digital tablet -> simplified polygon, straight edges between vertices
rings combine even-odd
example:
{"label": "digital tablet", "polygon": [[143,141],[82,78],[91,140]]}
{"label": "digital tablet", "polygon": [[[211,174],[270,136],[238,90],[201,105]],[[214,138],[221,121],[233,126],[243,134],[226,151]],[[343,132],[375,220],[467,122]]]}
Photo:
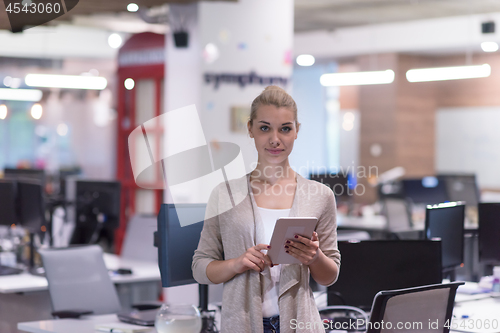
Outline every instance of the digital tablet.
{"label": "digital tablet", "polygon": [[310,239],[314,231],[318,219],[314,217],[284,217],[278,219],[276,223],[270,244],[271,247],[266,254],[271,258],[273,264],[300,264],[301,262],[291,255],[285,252],[286,250],[284,247],[287,240],[297,240],[293,237],[297,234],[306,237]]}

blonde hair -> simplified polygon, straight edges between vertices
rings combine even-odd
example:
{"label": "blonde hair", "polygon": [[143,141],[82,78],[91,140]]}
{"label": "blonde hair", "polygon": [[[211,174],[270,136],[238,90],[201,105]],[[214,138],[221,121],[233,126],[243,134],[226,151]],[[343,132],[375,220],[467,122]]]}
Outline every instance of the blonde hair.
{"label": "blonde hair", "polygon": [[253,120],[256,119],[257,114],[257,110],[262,106],[267,105],[273,105],[279,108],[283,107],[288,109],[293,112],[295,120],[295,124],[298,132],[300,124],[297,118],[297,107],[295,102],[291,96],[283,89],[277,86],[267,86],[261,94],[254,99],[251,105],[251,111],[249,121],[250,126],[253,126]]}

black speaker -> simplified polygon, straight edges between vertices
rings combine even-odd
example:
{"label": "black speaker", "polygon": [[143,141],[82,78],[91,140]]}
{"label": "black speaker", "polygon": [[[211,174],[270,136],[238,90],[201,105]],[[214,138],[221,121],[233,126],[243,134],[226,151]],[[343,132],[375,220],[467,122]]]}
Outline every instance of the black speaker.
{"label": "black speaker", "polygon": [[188,47],[188,44],[189,36],[187,31],[178,31],[173,33],[175,46],[178,48],[184,48]]}
{"label": "black speaker", "polygon": [[495,33],[495,23],[494,21],[490,21],[488,22],[483,22],[482,25],[482,33],[484,34],[491,33]]}

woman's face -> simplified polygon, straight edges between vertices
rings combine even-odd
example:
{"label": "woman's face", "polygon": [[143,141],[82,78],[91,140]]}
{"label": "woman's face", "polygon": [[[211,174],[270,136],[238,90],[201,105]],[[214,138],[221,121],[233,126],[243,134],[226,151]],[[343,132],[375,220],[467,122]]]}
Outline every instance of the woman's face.
{"label": "woman's face", "polygon": [[286,160],[290,154],[293,148],[294,141],[297,137],[298,130],[296,124],[293,112],[287,108],[281,107],[279,108],[273,105],[265,105],[256,110],[257,115],[253,122],[252,127],[248,122],[248,129],[251,138],[254,138],[257,151],[259,155],[259,161],[268,163],[265,164],[279,164]]}

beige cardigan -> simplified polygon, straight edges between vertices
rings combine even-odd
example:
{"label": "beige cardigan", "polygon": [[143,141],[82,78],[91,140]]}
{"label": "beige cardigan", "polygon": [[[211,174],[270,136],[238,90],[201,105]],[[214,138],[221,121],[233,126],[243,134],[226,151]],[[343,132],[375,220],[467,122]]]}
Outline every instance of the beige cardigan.
{"label": "beige cardigan", "polygon": [[[212,192],[207,207],[206,216],[215,216],[205,220],[198,247],[194,254],[192,266],[194,279],[201,284],[213,284],[206,275],[206,268],[211,261],[237,258],[249,248],[263,242],[264,234],[263,224],[250,187],[250,173],[243,177],[219,184]],[[263,333],[262,306],[262,291],[270,280],[270,271],[267,267],[261,274],[251,269],[235,276],[224,284],[223,292],[221,333]],[[281,265],[279,289],[280,331],[284,333],[297,332],[324,332],[312,292],[309,286],[309,268],[305,265],[292,264],[294,265]],[[320,250],[340,267],[340,255],[337,245],[336,218],[336,205],[332,190],[319,182],[309,180],[297,174],[297,187],[289,216],[318,217],[318,223],[315,230],[318,234]]]}

